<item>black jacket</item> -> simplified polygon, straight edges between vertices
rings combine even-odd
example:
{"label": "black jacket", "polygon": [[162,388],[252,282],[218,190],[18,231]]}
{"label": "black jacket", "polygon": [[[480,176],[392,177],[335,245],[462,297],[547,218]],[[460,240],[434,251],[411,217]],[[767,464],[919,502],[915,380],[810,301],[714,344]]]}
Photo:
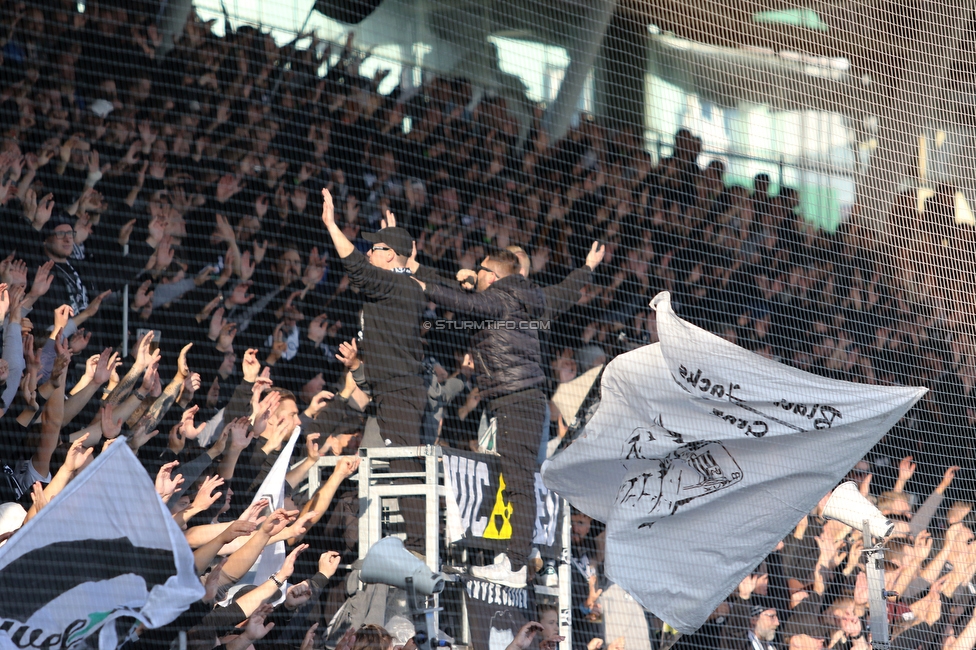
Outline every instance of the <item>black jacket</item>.
{"label": "black jacket", "polygon": [[423,353],[421,337],[421,323],[425,305],[423,292],[409,274],[385,270],[372,266],[361,252],[355,251],[342,261],[352,285],[359,289],[364,298],[361,321],[361,350],[363,357],[365,375],[374,395],[410,388],[423,389]]}
{"label": "black jacket", "polygon": [[540,386],[546,381],[542,368],[538,329],[546,310],[546,299],[541,288],[520,275],[514,274],[496,281],[485,292],[473,293],[462,292],[436,283],[427,283],[426,294],[443,308],[483,319],[472,340],[479,371],[478,383],[482,398],[490,399]]}

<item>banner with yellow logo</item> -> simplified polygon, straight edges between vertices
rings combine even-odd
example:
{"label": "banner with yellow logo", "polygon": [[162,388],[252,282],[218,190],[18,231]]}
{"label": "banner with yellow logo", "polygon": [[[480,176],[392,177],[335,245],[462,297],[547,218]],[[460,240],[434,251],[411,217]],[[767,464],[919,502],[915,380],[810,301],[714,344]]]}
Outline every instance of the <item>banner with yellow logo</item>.
{"label": "banner with yellow logo", "polygon": [[[513,507],[505,490],[505,476],[501,473],[497,455],[459,451],[451,449],[444,452],[445,487],[453,498],[447,501],[447,536],[449,541],[483,548],[504,550],[512,534],[511,520]],[[558,552],[559,500],[544,484],[540,474],[535,474],[536,517],[533,544],[541,548],[549,547]]]}

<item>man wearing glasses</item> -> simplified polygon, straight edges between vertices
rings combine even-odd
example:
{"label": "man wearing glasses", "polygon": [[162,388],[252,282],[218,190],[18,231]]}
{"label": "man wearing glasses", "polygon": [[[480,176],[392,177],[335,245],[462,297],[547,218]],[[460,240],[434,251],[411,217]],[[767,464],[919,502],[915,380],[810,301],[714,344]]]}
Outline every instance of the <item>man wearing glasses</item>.
{"label": "man wearing glasses", "polygon": [[32,313],[32,319],[36,314],[38,328],[48,330],[53,324],[53,314],[55,309],[62,305],[68,305],[72,308],[73,316],[63,334],[70,336],[88,319],[97,313],[102,301],[111,291],[96,296],[94,286],[84,272],[84,262],[70,259],[74,249],[74,236],[73,219],[65,213],[59,211],[46,222],[42,230],[44,259],[40,262],[53,261],[53,266],[51,270],[52,281],[50,289],[37,302]]}
{"label": "man wearing glasses", "polygon": [[525,587],[527,583],[527,563],[534,531],[535,517],[534,475],[538,468],[536,461],[543,431],[547,400],[541,389],[545,382],[538,334],[546,308],[546,298],[541,288],[520,274],[520,262],[515,254],[507,250],[491,252],[477,268],[474,293],[463,292],[436,282],[420,283],[428,297],[443,308],[481,319],[471,343],[475,350],[475,361],[480,373],[478,383],[482,397],[487,400],[489,410],[497,419],[498,449],[506,496],[512,509],[511,523],[512,533],[506,553],[500,554],[492,565],[471,568],[473,576],[515,588]]}
{"label": "man wearing glasses", "polygon": [[[414,242],[409,232],[400,227],[387,227],[376,233],[365,233],[363,237],[374,244],[365,257],[353,245],[335,222],[333,201],[330,191],[323,189],[323,220],[352,285],[358,288],[364,300],[360,320],[360,353],[367,383],[376,406],[376,416],[381,435],[389,446],[419,446],[422,419],[427,400],[424,378],[421,322],[426,303],[423,291],[412,279],[407,263]],[[400,508],[404,516],[407,534],[406,549],[424,554],[424,506],[422,497],[400,498]],[[418,459],[391,461],[391,469],[396,472],[423,472],[423,463]]]}

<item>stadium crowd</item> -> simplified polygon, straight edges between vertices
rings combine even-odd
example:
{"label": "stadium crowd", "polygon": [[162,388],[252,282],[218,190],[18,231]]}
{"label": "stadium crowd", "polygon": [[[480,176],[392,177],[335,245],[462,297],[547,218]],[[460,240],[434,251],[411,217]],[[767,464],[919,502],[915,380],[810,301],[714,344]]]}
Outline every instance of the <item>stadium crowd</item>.
{"label": "stadium crowd", "polygon": [[[897,647],[970,650],[976,640],[972,505],[946,498],[956,473],[957,442],[976,419],[973,331],[904,288],[889,250],[864,236],[855,219],[831,234],[800,218],[798,193],[758,175],[752,189],[726,185],[720,159],[700,167],[701,140],[685,129],[676,133],[673,155],[655,162],[636,133],[584,119],[557,143],[541,129],[542,106],[527,129],[514,119],[505,102],[460,79],[429,78],[422,87],[378,93],[385,72],[364,78],[352,34],[343,45],[278,46],[270,35],[244,25],[219,36],[193,13],[167,54],[154,16],[135,5],[0,0],[0,315],[3,327],[0,367],[0,526],[9,538],[109,444],[130,445],[185,532],[207,592],[203,602],[161,630],[141,630],[136,641],[167,647],[181,629],[194,647],[321,647],[323,628],[347,597],[341,566],[357,558],[358,493],[350,485],[368,416],[390,445],[437,444],[476,451],[484,420],[494,417],[511,500],[528,502],[540,444],[569,445],[574,427],[549,400],[558,386],[630,349],[657,341],[650,297],[667,289],[680,316],[754,352],[812,372],[859,382],[926,385],[932,391],[851,474],[900,526],[888,566]],[[866,648],[864,563],[859,533],[820,519],[815,510],[698,631],[675,642],[687,648]],[[603,528],[573,513],[573,648],[622,647],[622,640],[606,638],[601,611]],[[254,493],[297,425],[301,427],[287,507],[266,514]],[[516,521],[505,557],[473,574],[518,587],[532,581],[528,522]],[[545,334],[498,330],[470,335],[458,327],[421,329],[420,322],[456,322],[466,315],[503,321],[551,320]],[[289,543],[289,559],[270,581],[229,594],[268,542]],[[556,609],[544,603],[510,648],[550,647],[558,634]],[[366,626],[342,637],[343,650],[385,650],[394,642],[384,629]],[[333,472],[312,495],[300,488],[323,455],[339,456]],[[660,621],[640,621],[648,645],[674,643]],[[407,547],[423,553],[422,517],[406,516]],[[268,604],[293,573],[300,577],[277,608]],[[423,504],[402,497],[405,516]]]}

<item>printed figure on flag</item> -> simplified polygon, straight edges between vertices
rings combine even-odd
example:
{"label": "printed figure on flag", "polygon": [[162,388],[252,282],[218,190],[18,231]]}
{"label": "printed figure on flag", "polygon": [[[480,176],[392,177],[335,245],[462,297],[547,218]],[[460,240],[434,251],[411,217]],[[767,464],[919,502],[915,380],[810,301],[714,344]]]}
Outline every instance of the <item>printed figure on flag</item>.
{"label": "printed figure on flag", "polygon": [[[658,461],[659,467],[627,478],[620,487],[616,504],[642,509],[649,514],[662,513],[672,515],[681,506],[700,496],[708,495],[737,483],[742,479],[742,472],[729,452],[719,441],[699,441],[682,446]],[[652,524],[643,524],[646,528]]]}

